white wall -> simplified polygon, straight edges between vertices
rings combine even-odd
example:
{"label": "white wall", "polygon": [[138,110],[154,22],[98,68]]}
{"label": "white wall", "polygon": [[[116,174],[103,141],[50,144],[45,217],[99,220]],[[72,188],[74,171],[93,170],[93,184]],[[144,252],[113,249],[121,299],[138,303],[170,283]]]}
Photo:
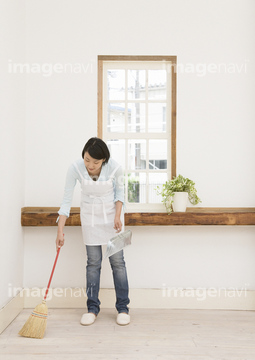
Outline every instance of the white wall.
{"label": "white wall", "polygon": [[[255,87],[254,76],[254,17],[255,3],[251,0],[242,1],[236,0],[161,0],[155,1],[135,0],[77,1],[27,0],[27,63],[40,63],[42,73],[27,74],[26,123],[26,183],[25,206],[59,206],[62,199],[66,170],[70,163],[79,157],[83,146],[90,137],[97,135],[97,55],[177,55],[178,61],[184,67],[178,72],[177,125],[177,172],[194,179],[204,206],[229,207],[254,206],[255,193],[253,164],[255,155],[254,138],[255,129],[253,99]],[[255,289],[255,260],[254,227],[133,227],[133,245],[126,252],[130,287],[161,287],[164,282],[167,286],[244,287]],[[24,287],[46,286],[55,254],[54,244],[57,228],[25,228]],[[66,244],[62,249],[52,286],[84,286],[86,256],[79,228],[65,228]],[[63,66],[69,62],[77,72],[79,63],[87,71],[76,73],[49,73],[46,63],[53,65],[59,63]],[[109,267],[104,265],[101,286],[106,287],[113,285]],[[79,206],[79,184],[74,195],[73,206]],[[227,65],[227,73],[218,67],[222,63]],[[207,66],[205,75],[201,63]],[[195,66],[196,72],[191,73],[191,66]]]}
{"label": "white wall", "polygon": [[0,20],[1,52],[0,55],[0,95],[1,99],[0,116],[1,127],[0,134],[0,164],[1,168],[0,199],[1,204],[0,209],[0,224],[1,229],[0,244],[0,309],[12,299],[11,287],[22,287],[23,283],[23,233],[20,221],[20,208],[24,206],[25,180],[25,75],[10,73],[8,66],[10,61],[25,62],[25,1],[21,0],[1,1]]}

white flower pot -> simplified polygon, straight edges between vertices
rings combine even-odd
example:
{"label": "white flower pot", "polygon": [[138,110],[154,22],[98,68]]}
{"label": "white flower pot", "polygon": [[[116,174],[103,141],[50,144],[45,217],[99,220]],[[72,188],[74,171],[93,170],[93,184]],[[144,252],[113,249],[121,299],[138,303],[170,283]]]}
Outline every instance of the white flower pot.
{"label": "white flower pot", "polygon": [[174,192],[173,201],[173,211],[176,212],[185,212],[186,210],[188,199],[188,193],[186,192]]}

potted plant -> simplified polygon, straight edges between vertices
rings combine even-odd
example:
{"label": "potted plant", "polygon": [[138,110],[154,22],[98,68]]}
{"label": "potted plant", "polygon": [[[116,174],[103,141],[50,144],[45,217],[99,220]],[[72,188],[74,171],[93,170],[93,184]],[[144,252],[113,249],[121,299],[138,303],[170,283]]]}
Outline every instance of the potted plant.
{"label": "potted plant", "polygon": [[[167,181],[163,184],[162,191],[160,191],[160,187],[157,185],[157,194],[162,195],[162,201],[165,205],[168,214],[172,214],[172,211],[177,212],[185,212],[186,210],[187,202],[188,198],[191,204],[196,205],[201,202],[201,201],[197,195],[197,191],[195,187],[195,183],[191,180],[182,176],[183,175],[178,175],[178,177],[173,177],[173,179]],[[173,204],[173,209],[171,208]]]}

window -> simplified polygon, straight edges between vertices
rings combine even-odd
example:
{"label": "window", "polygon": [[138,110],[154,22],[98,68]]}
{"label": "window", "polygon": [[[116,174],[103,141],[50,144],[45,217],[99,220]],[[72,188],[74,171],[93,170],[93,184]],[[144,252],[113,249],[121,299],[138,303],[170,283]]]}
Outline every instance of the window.
{"label": "window", "polygon": [[98,136],[106,142],[113,158],[121,164],[125,170],[125,199],[128,212],[147,212],[164,211],[164,207],[161,201],[161,196],[157,195],[155,188],[162,185],[167,180],[176,175],[176,56],[98,56]]}

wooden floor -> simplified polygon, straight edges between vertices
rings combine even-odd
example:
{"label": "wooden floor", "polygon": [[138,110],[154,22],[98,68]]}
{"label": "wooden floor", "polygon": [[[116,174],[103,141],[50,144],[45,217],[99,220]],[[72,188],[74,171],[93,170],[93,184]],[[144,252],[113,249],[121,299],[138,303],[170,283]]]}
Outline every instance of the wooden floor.
{"label": "wooden floor", "polygon": [[32,311],[26,308],[0,336],[0,359],[7,360],[63,359],[88,360],[102,359],[107,360],[130,360],[135,359],[158,360],[162,359],[166,360],[255,360],[255,311],[199,310],[178,310],[130,309],[131,323],[127,326],[118,326],[115,321],[116,313],[114,309],[102,309],[95,323],[90,326],[81,326],[79,322],[84,309],[49,309],[49,317],[47,323],[47,329],[43,339],[32,339],[19,336],[18,332]]}

